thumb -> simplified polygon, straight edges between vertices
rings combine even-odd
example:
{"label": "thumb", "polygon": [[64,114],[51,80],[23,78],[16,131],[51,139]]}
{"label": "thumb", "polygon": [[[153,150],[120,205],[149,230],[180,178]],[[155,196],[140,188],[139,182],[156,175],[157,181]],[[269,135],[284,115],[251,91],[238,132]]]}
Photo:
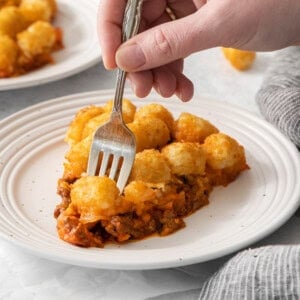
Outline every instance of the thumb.
{"label": "thumb", "polygon": [[192,53],[200,50],[217,46],[215,42],[214,34],[208,34],[211,32],[209,24],[205,20],[209,16],[204,13],[204,8],[195,13],[184,18],[162,24],[138,34],[120,46],[116,54],[116,61],[118,66],[128,72],[134,72],[154,68],[187,56]]}

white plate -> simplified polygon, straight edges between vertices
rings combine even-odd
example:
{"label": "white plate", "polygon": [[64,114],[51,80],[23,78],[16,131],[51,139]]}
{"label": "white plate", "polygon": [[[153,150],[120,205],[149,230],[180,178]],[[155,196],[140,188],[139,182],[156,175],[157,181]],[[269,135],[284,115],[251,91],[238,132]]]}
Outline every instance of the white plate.
{"label": "white plate", "polygon": [[[150,96],[146,99],[135,103],[139,105],[155,101],[164,104],[177,116],[183,111],[188,111],[208,119],[222,131],[232,136],[245,146],[247,159],[251,169],[243,173],[236,181],[225,188],[221,187],[214,190],[210,198],[211,203],[186,219],[187,227],[167,237],[153,237],[120,246],[110,245],[103,249],[90,248],[86,249],[70,245],[59,239],[56,233],[56,222],[53,216],[53,210],[60,199],[56,194],[56,183],[62,172],[62,163],[67,147],[63,141],[67,126],[77,110],[89,104],[102,104],[113,96],[113,91],[101,91],[70,96],[42,103],[22,111],[0,122],[0,176],[1,180],[0,191],[0,236],[38,255],[61,262],[97,268],[126,269],[149,269],[173,267],[202,262],[222,256],[247,246],[271,233],[289,219],[299,205],[300,186],[299,188],[300,166],[299,154],[294,146],[281,134],[266,122],[240,109],[215,101],[204,99],[194,99],[190,104],[184,104],[176,100],[164,100],[156,95]],[[137,100],[132,94],[126,93],[128,99]]]}
{"label": "white plate", "polygon": [[54,24],[62,29],[63,33],[64,49],[54,52],[53,56],[55,63],[46,66],[18,77],[0,79],[0,90],[9,90],[38,85],[57,80],[70,76],[88,68],[100,61],[101,57],[101,52],[97,37],[97,27],[96,22],[97,14],[98,0],[79,1],[61,0],[57,0],[58,6],[58,12]]}

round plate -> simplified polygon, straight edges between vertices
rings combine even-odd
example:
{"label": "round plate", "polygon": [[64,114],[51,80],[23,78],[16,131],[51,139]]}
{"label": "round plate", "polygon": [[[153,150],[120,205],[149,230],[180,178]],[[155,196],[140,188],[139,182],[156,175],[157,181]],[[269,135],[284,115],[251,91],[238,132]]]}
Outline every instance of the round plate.
{"label": "round plate", "polygon": [[0,176],[1,180],[0,191],[0,236],[38,255],[65,263],[98,268],[125,269],[154,269],[181,266],[205,261],[225,255],[249,245],[271,233],[284,223],[295,211],[299,204],[300,189],[299,185],[300,171],[299,167],[300,159],[295,147],[280,133],[266,122],[242,110],[217,101],[205,99],[195,99],[188,104],[184,104],[175,99],[165,100],[153,94],[143,101],[139,101],[131,94],[127,92],[126,97],[133,100],[137,107],[154,101],[164,105],[177,117],[183,110],[208,119],[222,131],[237,139],[245,147],[247,160],[251,169],[242,173],[236,181],[226,187],[218,187],[211,193],[210,204],[185,219],[186,227],[171,235],[164,237],[154,237],[121,245],[109,245],[103,249],[77,247],[60,240],[56,233],[56,221],[53,216],[54,206],[61,201],[56,194],[57,179],[62,175],[62,164],[67,147],[63,140],[68,124],[79,109],[90,104],[101,105],[113,96],[113,91],[96,92],[74,95],[38,104],[11,116],[0,123]]}
{"label": "round plate", "polygon": [[61,28],[63,32],[64,49],[54,52],[53,55],[55,63],[47,65],[41,68],[17,77],[0,79],[0,90],[9,90],[38,85],[57,80],[70,76],[88,68],[100,61],[101,57],[101,52],[97,37],[97,27],[96,23],[98,2],[97,0],[81,1],[57,0],[58,8],[58,12],[55,20],[54,25]]}

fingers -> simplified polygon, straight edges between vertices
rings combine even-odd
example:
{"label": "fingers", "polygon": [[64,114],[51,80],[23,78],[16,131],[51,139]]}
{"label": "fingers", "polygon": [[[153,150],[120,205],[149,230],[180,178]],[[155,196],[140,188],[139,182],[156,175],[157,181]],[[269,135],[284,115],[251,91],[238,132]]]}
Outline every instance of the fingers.
{"label": "fingers", "polygon": [[153,85],[156,91],[162,96],[168,98],[166,97],[170,97],[175,93],[177,86],[177,78],[174,73],[170,71],[167,67],[159,67],[161,68],[154,69],[153,72],[154,81]]}
{"label": "fingers", "polygon": [[161,24],[171,21],[171,17],[169,15],[165,10],[159,17],[152,21],[152,23],[149,23],[146,19],[142,18],[141,21],[140,25],[139,32],[142,32],[148,29]]}
{"label": "fingers", "polygon": [[128,73],[128,79],[130,80],[132,89],[137,96],[142,98],[147,96],[150,92],[153,87],[161,96],[166,97],[170,97],[175,94],[183,101],[187,101],[191,99],[193,95],[193,85],[189,79],[182,74],[183,64],[183,60],[179,60],[166,66],[159,67],[152,70],[142,71],[134,73]]}
{"label": "fingers", "polygon": [[168,5],[177,18],[181,18],[189,15],[195,12],[196,11],[196,7],[193,1],[188,0],[190,1],[174,0],[169,0],[168,3]]}
{"label": "fingers", "polygon": [[194,92],[194,87],[192,82],[183,74],[178,74],[177,81],[177,86],[175,94],[176,94],[178,98],[182,100],[184,102],[186,102],[192,99]]}
{"label": "fingers", "polygon": [[209,1],[207,0],[195,0],[193,1],[195,6],[196,6],[197,9],[199,9]]}
{"label": "fingers", "polygon": [[204,49],[216,46],[216,41],[214,37],[215,33],[210,31],[213,27],[211,23],[206,24],[206,20],[207,16],[200,11],[184,18],[162,24],[139,34],[120,46],[116,54],[116,62],[119,67],[129,72],[134,72],[147,69],[151,69],[163,65],[170,63],[172,61],[185,57],[194,52]]}
{"label": "fingers", "polygon": [[[101,47],[104,66],[108,69],[112,69],[117,67],[115,56],[116,51],[121,44],[121,31],[124,12],[127,0],[101,0],[98,13],[98,30],[99,40]],[[148,28],[169,21],[170,17],[165,13],[167,0],[164,1],[160,0],[145,0],[143,5],[142,20],[142,28]],[[168,4],[177,17],[184,17],[196,11],[196,7],[192,0],[188,0],[184,1],[180,0],[169,0]]]}
{"label": "fingers", "polygon": [[143,4],[142,5],[142,17],[148,25],[152,23],[158,18],[165,12],[166,5],[166,1],[158,0],[144,0]]}
{"label": "fingers", "polygon": [[147,96],[150,92],[153,86],[153,75],[151,70],[146,70],[148,71],[142,71],[134,73],[128,73],[126,78],[130,81],[131,87],[136,96],[143,98]]}
{"label": "fingers", "polygon": [[[127,0],[101,0],[98,11],[98,35],[101,48],[102,52],[102,56],[104,65],[107,69],[113,69],[117,67],[115,60],[115,54],[117,50],[121,43],[122,37],[122,25],[126,3],[127,3]],[[165,13],[165,1],[157,0],[152,0],[150,1],[146,1],[143,5],[142,22],[141,27],[148,28],[151,23],[156,20],[160,18],[161,15]],[[169,21],[167,18],[164,22]]]}
{"label": "fingers", "polygon": [[[171,59],[160,62],[153,67],[137,69],[133,72],[129,69],[128,77],[132,83],[132,87],[137,96],[142,97],[147,96],[153,87],[164,97],[169,97],[175,94],[185,101],[191,99],[193,92],[193,84],[182,74],[183,66],[183,61],[180,59],[173,63],[168,63],[177,59]],[[102,0],[98,13],[99,25],[98,31],[100,44],[102,49],[103,63],[107,69],[112,69],[118,66],[122,67],[122,63],[117,65],[115,54],[121,43],[121,31],[123,16],[127,0]],[[159,26],[170,21],[170,17],[165,10],[167,1],[155,0],[145,0],[143,7],[143,23],[144,28]],[[177,17],[183,17],[193,13],[196,9],[195,5],[192,0],[171,0],[167,3]],[[166,50],[171,49],[162,31],[155,31],[154,39],[157,41],[157,47],[166,55]],[[125,59],[127,64],[131,65],[138,62],[141,57],[143,59],[144,54],[134,47],[129,51],[130,55]],[[174,30],[177,34],[185,36],[186,32],[177,32],[175,27]],[[179,59],[184,56],[178,56]]]}
{"label": "fingers", "polygon": [[196,7],[193,1],[191,0],[144,0],[143,5],[143,9],[142,13],[143,17],[146,21],[149,24],[153,23],[157,18],[165,12],[166,8],[166,6],[168,6],[176,16],[177,18],[181,18],[191,14],[195,12],[196,11]]}
{"label": "fingers", "polygon": [[115,56],[116,51],[121,43],[121,31],[123,16],[126,4],[126,0],[101,0],[100,3],[98,13],[98,32],[99,40],[101,47],[102,54],[104,66],[108,69],[112,69],[116,67]]}

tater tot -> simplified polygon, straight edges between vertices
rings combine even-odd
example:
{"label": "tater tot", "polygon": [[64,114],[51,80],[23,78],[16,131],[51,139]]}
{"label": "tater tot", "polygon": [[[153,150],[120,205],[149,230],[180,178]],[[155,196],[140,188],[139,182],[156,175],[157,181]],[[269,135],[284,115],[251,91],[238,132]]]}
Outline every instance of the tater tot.
{"label": "tater tot", "polygon": [[149,183],[168,183],[171,179],[171,170],[167,160],[158,150],[149,149],[151,150],[144,150],[143,152],[137,153],[135,159],[134,163],[130,177],[129,181],[141,181]]}
{"label": "tater tot", "polygon": [[135,119],[143,118],[154,117],[160,119],[165,122],[169,129],[171,131],[173,127],[174,120],[172,114],[163,106],[159,104],[152,103],[144,106],[138,109],[135,115]]}
{"label": "tater tot", "polygon": [[225,134],[221,133],[216,133],[218,134],[213,134],[207,137],[203,145],[203,149],[206,155],[208,164],[211,168],[216,170],[228,168],[235,167],[242,170],[246,168],[246,163],[244,149],[241,145],[238,144],[236,140]]}
{"label": "tater tot", "polygon": [[13,39],[12,39],[8,36],[0,35],[0,78],[8,77],[13,75],[15,72],[18,54],[18,49],[17,45]]}
{"label": "tater tot", "polygon": [[20,4],[21,0],[0,0],[0,9],[7,6],[18,6]]}
{"label": "tater tot", "polygon": [[202,143],[208,135],[219,132],[217,131],[219,130],[208,121],[202,118],[196,116],[189,113],[182,113],[176,121],[175,121],[172,134],[175,140],[181,142],[195,142]]}
{"label": "tater tot", "polygon": [[19,9],[19,8],[11,6],[10,7],[6,7],[0,10],[0,34],[10,36],[11,38],[15,38],[18,33],[22,31],[26,28],[26,22],[22,14]]}
{"label": "tater tot", "polygon": [[231,64],[233,66],[237,69],[241,71],[249,69],[252,66],[256,56],[256,52],[252,51],[241,50],[233,48],[224,48],[223,46],[222,51],[223,53],[226,58]]}
{"label": "tater tot", "polygon": [[17,42],[23,54],[28,58],[32,59],[36,56],[41,55],[48,54],[54,49],[56,45],[57,37],[56,29],[50,24],[42,21],[39,21],[34,23],[25,30],[17,35]]}
{"label": "tater tot", "polygon": [[79,178],[83,172],[86,172],[88,159],[92,140],[92,136],[90,136],[75,144],[70,148],[65,157],[66,160],[64,164],[64,173],[63,178],[68,181],[72,181],[75,179]]}
{"label": "tater tot", "polygon": [[142,213],[145,211],[147,206],[151,207],[152,204],[156,204],[158,201],[156,194],[154,189],[150,188],[147,184],[141,181],[132,181],[125,187],[124,192],[124,198],[127,203],[132,203],[133,205],[133,209],[138,213],[136,214]]}
{"label": "tater tot", "polygon": [[[123,118],[125,123],[129,123],[133,122],[135,113],[136,111],[136,107],[132,102],[127,99],[123,99],[122,108],[122,112]],[[110,113],[112,110],[113,104],[113,100],[109,100],[103,107],[104,111]]]}
{"label": "tater tot", "polygon": [[28,23],[29,24],[31,24],[37,21],[43,21],[50,22],[53,18],[55,14],[56,10],[56,4],[54,0],[22,0],[20,6],[20,10],[24,17]]}
{"label": "tater tot", "polygon": [[74,183],[71,188],[70,196],[71,200],[71,204],[77,211],[80,215],[80,222],[87,223],[94,222],[100,219],[107,218],[108,216],[117,214],[122,206],[122,199],[119,195],[120,193],[115,182],[107,177],[103,176],[86,176],[81,178]]}
{"label": "tater tot", "polygon": [[102,125],[107,122],[110,118],[110,114],[109,112],[105,112],[89,120],[88,121],[85,125],[82,132],[82,138],[84,138],[90,135],[94,134],[94,133],[99,126]]}
{"label": "tater tot", "polygon": [[[55,51],[63,48],[63,33],[61,29],[52,26],[50,22],[57,11],[56,0],[0,0],[0,36],[4,35],[13,39],[16,43],[18,50],[17,57],[14,68],[12,62],[14,55],[14,51],[5,59],[1,58],[0,78],[18,76],[33,70],[54,62],[51,53]],[[7,41],[3,47],[1,44],[2,56],[4,46],[7,46]],[[9,64],[9,69],[5,66]]]}
{"label": "tater tot", "polygon": [[168,128],[166,124],[162,120],[152,117],[148,117],[150,118],[138,119],[131,123],[127,124],[130,130],[134,133],[136,140],[136,151],[139,152],[143,150],[152,148],[156,149],[161,147],[167,144],[170,139],[170,133]]}
{"label": "tater tot", "polygon": [[[78,112],[73,120],[69,126],[66,134],[65,141],[70,145],[72,145],[82,140],[82,138],[83,130],[85,126],[90,120],[96,116],[101,115],[103,112],[103,108],[94,106],[90,106],[82,109]],[[84,136],[85,137],[88,135]]]}
{"label": "tater tot", "polygon": [[183,143],[178,142],[174,142],[166,146],[162,149],[162,153],[168,161],[171,167],[172,173],[180,176],[183,175],[188,175],[193,174],[198,175],[202,175],[205,171],[206,158],[204,152],[201,147],[199,143],[191,143],[187,142]]}

